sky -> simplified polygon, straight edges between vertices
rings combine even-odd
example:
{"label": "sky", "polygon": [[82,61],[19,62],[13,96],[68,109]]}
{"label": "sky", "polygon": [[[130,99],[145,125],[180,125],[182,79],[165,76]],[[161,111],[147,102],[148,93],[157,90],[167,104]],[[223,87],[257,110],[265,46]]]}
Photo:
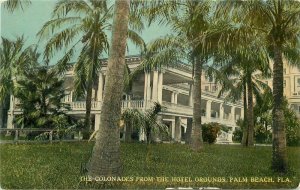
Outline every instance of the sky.
{"label": "sky", "polygon": [[[17,10],[12,13],[7,11],[3,6],[3,3],[1,3],[1,14],[0,18],[1,22],[0,32],[2,37],[8,38],[12,40],[16,39],[19,36],[23,35],[26,41],[26,46],[37,43],[38,39],[36,36],[37,32],[42,28],[43,24],[51,19],[51,13],[54,7],[57,0],[32,0],[30,5],[25,7],[23,9]],[[152,25],[151,27],[144,30],[141,35],[146,43],[158,37],[160,37],[170,33],[170,30],[164,26]],[[129,42],[129,50],[126,55],[134,55],[139,54],[139,50],[133,45]],[[61,51],[51,62],[53,65],[56,61],[63,53]],[[40,48],[40,53],[42,53],[42,48]]]}

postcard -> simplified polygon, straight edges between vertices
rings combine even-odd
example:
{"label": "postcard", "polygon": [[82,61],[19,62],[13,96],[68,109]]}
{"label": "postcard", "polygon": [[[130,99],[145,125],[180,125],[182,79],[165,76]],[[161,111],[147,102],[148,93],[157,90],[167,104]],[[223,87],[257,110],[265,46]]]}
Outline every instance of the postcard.
{"label": "postcard", "polygon": [[300,1],[252,1],[122,0],[111,1],[101,0],[1,0],[0,93],[0,184],[2,189],[201,189],[300,189]]}

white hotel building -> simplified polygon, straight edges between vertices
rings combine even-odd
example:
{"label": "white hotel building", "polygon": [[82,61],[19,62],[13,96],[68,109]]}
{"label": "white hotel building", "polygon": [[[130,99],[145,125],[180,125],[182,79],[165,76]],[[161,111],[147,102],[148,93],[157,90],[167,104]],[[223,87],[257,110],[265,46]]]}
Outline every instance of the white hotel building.
{"label": "white hotel building", "polygon": [[[139,75],[133,83],[131,94],[123,94],[122,109],[131,108],[135,108],[143,111],[152,107],[154,102],[158,102],[165,108],[161,114],[164,122],[169,128],[170,133],[173,139],[178,141],[183,138],[187,127],[192,122],[187,122],[188,118],[192,118],[192,72],[190,67],[182,64],[174,68],[164,68],[160,71],[145,72]],[[202,123],[215,122],[228,126],[232,132],[237,126],[236,121],[244,115],[243,110],[243,106],[241,102],[236,103],[224,102],[224,98],[217,98],[217,85],[212,81],[207,80],[203,76],[202,109]],[[103,93],[105,81],[106,66],[103,66],[96,84],[93,88],[92,107],[91,112],[95,129],[99,127],[101,112],[101,103],[103,99]],[[73,67],[66,73],[65,84],[65,88],[68,95],[63,100],[71,105],[71,110],[66,112],[77,117],[83,117],[85,113],[85,100],[75,100],[73,97]],[[11,101],[10,108],[8,112],[7,128],[14,128],[13,119],[16,114],[20,114],[21,112],[17,105],[17,100],[11,96]],[[137,67],[140,63],[140,57],[134,56],[126,57],[126,62],[131,70]]]}
{"label": "white hotel building", "polygon": [[[159,102],[165,108],[161,113],[163,121],[169,128],[170,133],[173,140],[179,141],[184,138],[187,127],[192,122],[188,122],[188,118],[192,118],[192,72],[191,67],[180,63],[178,66],[164,68],[158,71],[145,72],[139,75],[133,83],[132,90],[130,94],[123,93],[122,110],[129,108],[134,108],[143,111],[152,107],[154,102]],[[237,126],[236,122],[239,118],[243,118],[244,114],[243,106],[241,102],[233,103],[224,101],[223,97],[217,98],[219,86],[212,80],[207,78],[202,74],[202,123],[216,122],[227,126],[230,130],[229,134],[224,134],[227,140],[231,141],[231,135]],[[299,68],[288,66],[285,62],[284,67],[284,93],[291,107],[300,119],[300,72]],[[95,130],[99,127],[101,112],[101,103],[103,99],[103,93],[105,81],[106,66],[105,62],[98,77],[96,85],[93,88],[93,99],[91,112]],[[73,76],[74,78],[73,67],[66,74],[65,83],[65,87],[67,95],[63,100],[71,105],[71,110],[66,113],[78,117],[84,117],[85,111],[85,100],[75,100],[73,96]],[[8,111],[7,128],[14,128],[14,116],[22,112],[18,107],[18,101],[11,95],[10,106]],[[136,56],[131,56],[126,58],[126,62],[131,70],[137,67],[140,63],[140,57]],[[272,88],[272,78],[265,81]]]}

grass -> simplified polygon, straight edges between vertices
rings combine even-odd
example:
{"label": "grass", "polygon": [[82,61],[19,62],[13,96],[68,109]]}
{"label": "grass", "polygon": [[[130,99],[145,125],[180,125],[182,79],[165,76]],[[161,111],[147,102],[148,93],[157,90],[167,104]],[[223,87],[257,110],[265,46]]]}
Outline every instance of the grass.
{"label": "grass", "polygon": [[[30,189],[34,188],[39,189],[55,189],[94,188],[109,187],[130,189],[135,188],[147,188],[184,187],[197,187],[212,186],[226,188],[257,188],[264,189],[268,188],[272,189],[277,188],[293,188],[297,187],[300,181],[300,147],[288,147],[289,164],[291,169],[287,174],[283,175],[274,173],[270,170],[271,154],[271,147],[261,147],[245,148],[240,146],[218,145],[206,145],[204,150],[199,153],[192,152],[186,145],[174,144],[157,144],[148,146],[138,143],[127,144],[123,143],[121,145],[123,166],[123,176],[130,177],[134,180],[133,182],[103,183],[98,182],[90,183],[80,182],[80,178],[84,175],[80,173],[81,163],[87,163],[92,150],[93,143],[81,142],[73,143],[33,144],[0,144],[0,178],[1,188],[6,189]],[[251,182],[251,177],[258,177],[257,180],[267,177],[271,178],[274,182]],[[149,177],[148,180],[154,179],[152,181],[141,181],[136,177]],[[288,177],[289,182],[277,182],[277,177],[281,177],[286,181]],[[185,178],[186,182],[171,177],[191,177]],[[168,180],[163,182],[159,181],[156,177],[163,177]],[[203,182],[206,180],[218,180],[214,182]]]}

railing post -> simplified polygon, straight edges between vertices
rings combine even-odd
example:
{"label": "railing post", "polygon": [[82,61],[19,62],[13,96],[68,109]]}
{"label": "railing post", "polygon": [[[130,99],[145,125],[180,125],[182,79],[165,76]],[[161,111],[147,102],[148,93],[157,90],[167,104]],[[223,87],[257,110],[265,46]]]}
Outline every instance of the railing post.
{"label": "railing post", "polygon": [[49,134],[49,139],[50,143],[52,143],[53,137],[53,131],[50,131]]}
{"label": "railing post", "polygon": [[18,130],[15,130],[15,136],[14,141],[17,142],[18,140]]}

